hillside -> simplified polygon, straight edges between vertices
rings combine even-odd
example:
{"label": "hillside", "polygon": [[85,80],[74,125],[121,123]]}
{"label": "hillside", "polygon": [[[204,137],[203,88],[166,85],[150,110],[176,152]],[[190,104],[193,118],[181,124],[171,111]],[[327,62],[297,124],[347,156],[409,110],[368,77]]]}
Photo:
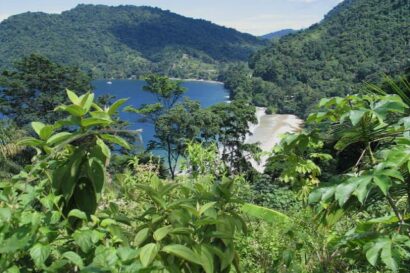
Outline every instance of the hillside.
{"label": "hillside", "polygon": [[252,92],[252,97],[260,103],[276,107],[280,112],[295,113],[299,115],[304,115],[310,106],[319,99],[326,96],[342,95],[357,92],[359,86],[365,81],[374,82],[380,81],[382,74],[393,74],[403,72],[410,64],[410,0],[346,0],[327,14],[323,21],[307,29],[273,42],[270,46],[256,53],[250,60],[250,67],[255,78],[259,77],[268,82],[269,89],[250,88],[244,92],[242,87],[232,91],[233,94]]}
{"label": "hillside", "polygon": [[31,53],[38,53],[64,64],[78,65],[82,69],[90,72],[97,78],[138,76],[151,71],[163,73],[175,77],[186,77],[215,78],[218,70],[223,63],[234,61],[245,61],[256,48],[266,44],[262,39],[227,28],[216,25],[208,21],[188,18],[156,8],[147,7],[125,6],[112,7],[100,5],[80,5],[75,8],[61,14],[27,13],[13,16],[0,23],[0,68],[9,67],[15,60]]}
{"label": "hillside", "polygon": [[285,29],[281,30],[270,33],[260,36],[260,38],[266,39],[270,40],[276,38],[280,38],[289,34],[291,34],[297,32],[297,30],[291,29]]}

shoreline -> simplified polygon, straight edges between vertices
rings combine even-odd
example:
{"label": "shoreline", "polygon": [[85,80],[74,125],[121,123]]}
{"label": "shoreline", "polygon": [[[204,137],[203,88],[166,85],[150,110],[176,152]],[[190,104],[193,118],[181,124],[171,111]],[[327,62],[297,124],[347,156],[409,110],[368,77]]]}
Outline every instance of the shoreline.
{"label": "shoreline", "polygon": [[187,79],[173,78],[169,78],[172,80],[176,80],[184,82],[198,82],[207,83],[218,84],[222,85],[225,83],[218,81],[213,80],[197,79]]}
{"label": "shoreline", "polygon": [[[289,133],[294,133],[300,130],[303,124],[303,120],[299,119],[296,115],[276,114],[268,115],[264,112],[266,108],[258,107],[256,113],[258,120],[258,124],[256,125],[250,126],[250,130],[251,134],[246,138],[245,143],[253,144],[258,143],[261,149],[266,155],[261,156],[260,164],[252,160],[250,162],[252,165],[258,172],[263,173],[265,165],[274,146],[278,144],[281,140],[283,135]],[[260,114],[263,110],[263,115]]]}
{"label": "shoreline", "polygon": [[[224,83],[219,81],[214,80],[196,79],[189,79],[173,78],[169,78],[169,79],[177,81],[188,82],[195,82],[210,83],[215,84],[224,85]],[[134,80],[139,81],[144,81],[144,79],[139,79],[137,78],[133,79],[129,79],[125,78],[123,79],[94,79],[91,81],[107,81],[105,82],[113,81],[117,81],[130,80],[130,81]]]}

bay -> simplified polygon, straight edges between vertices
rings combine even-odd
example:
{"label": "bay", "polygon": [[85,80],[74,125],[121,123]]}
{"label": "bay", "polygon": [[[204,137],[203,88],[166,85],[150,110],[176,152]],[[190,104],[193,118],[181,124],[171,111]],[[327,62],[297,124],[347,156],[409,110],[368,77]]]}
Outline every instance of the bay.
{"label": "bay", "polygon": [[[106,80],[97,80],[93,82],[94,91],[96,96],[109,95],[115,96],[116,99],[127,98],[129,99],[123,106],[131,105],[135,107],[139,107],[143,104],[148,104],[156,102],[154,95],[143,90],[145,82],[141,80],[112,80],[110,85]],[[227,102],[230,93],[224,88],[223,84],[214,82],[198,81],[184,81],[181,85],[187,89],[187,91],[184,96],[200,102],[201,107],[205,108],[221,102]],[[154,137],[154,128],[152,124],[138,122],[138,114],[124,112],[120,110],[120,118],[129,123],[129,129],[143,129],[142,137],[144,146]]]}

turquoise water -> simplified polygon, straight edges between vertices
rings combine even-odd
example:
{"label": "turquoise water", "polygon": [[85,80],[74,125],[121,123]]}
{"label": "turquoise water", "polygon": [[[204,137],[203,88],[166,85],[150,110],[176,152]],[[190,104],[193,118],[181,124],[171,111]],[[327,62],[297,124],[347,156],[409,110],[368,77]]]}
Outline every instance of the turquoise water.
{"label": "turquoise water", "polygon": [[[143,91],[144,81],[136,80],[113,80],[111,84],[107,84],[107,81],[100,80],[92,82],[97,96],[106,95],[106,94],[115,96],[116,99],[125,98],[129,98],[124,106],[131,105],[135,107],[139,107],[143,104],[155,103],[155,97],[148,92]],[[205,108],[218,103],[227,101],[229,93],[223,86],[222,84],[206,82],[187,81],[189,82],[183,82],[182,84],[187,90],[184,96],[200,102],[201,106]],[[128,122],[130,129],[143,129],[142,137],[143,139],[143,144],[146,145],[149,141],[153,139],[154,133],[154,127],[150,124],[138,122],[138,116],[135,114],[120,111],[120,118]]]}

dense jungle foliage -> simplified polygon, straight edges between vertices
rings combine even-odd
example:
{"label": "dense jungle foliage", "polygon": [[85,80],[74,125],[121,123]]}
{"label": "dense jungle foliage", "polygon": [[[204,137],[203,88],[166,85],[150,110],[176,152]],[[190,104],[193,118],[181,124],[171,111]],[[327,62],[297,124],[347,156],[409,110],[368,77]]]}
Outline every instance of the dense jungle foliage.
{"label": "dense jungle foliage", "polygon": [[274,40],[271,45],[259,51],[250,58],[249,65],[250,69],[233,66],[225,76],[226,85],[231,91],[233,98],[240,97],[246,97],[259,106],[271,106],[281,113],[295,113],[300,116],[306,117],[314,105],[323,97],[340,96],[356,93],[364,82],[378,82],[383,74],[392,75],[400,74],[406,67],[410,67],[410,2],[406,0],[346,0],[327,14],[323,21],[308,28],[286,36],[278,40]]}
{"label": "dense jungle foliage", "polygon": [[[146,74],[144,90],[156,96],[156,103],[124,107],[125,98],[95,97],[91,90],[90,77],[78,68],[65,65],[63,58],[76,50],[97,47],[97,31],[88,28],[90,37],[75,36],[76,21],[87,22],[91,8],[95,21],[102,24],[113,8],[120,24],[126,19],[134,26],[133,16],[162,19],[178,29],[184,29],[183,18],[158,9],[121,7],[82,6],[61,15],[27,14],[13,17],[0,24],[0,30],[18,20],[50,25],[49,35],[66,44],[68,37],[52,28],[63,20],[71,19],[76,44],[65,52],[50,50],[59,64],[26,48],[28,54],[0,74],[0,272],[11,273],[139,273],[249,273],[408,273],[410,266],[410,71],[406,69],[409,45],[409,2],[405,0],[346,0],[332,11],[320,24],[273,42],[271,46],[253,56],[250,67],[240,63],[231,67],[222,75],[235,100],[202,109],[197,101],[181,98],[186,91],[179,82],[153,73]],[[249,125],[257,122],[254,104],[268,106],[267,112],[290,112],[306,117],[303,129],[283,137],[270,153],[263,174],[254,170],[249,160],[258,161],[263,154],[256,144],[247,144],[245,140],[250,133]],[[103,74],[115,67],[129,72],[117,76],[127,76],[136,72],[166,72],[150,63],[145,67],[145,55],[126,55],[127,67],[118,66],[112,55],[129,53],[122,46],[97,51],[85,58],[84,68],[90,64],[85,60],[99,61],[94,72]],[[152,124],[155,130],[154,140],[141,152],[141,130],[128,130],[127,123],[118,118],[120,110],[135,113],[135,119]],[[229,52],[224,58],[234,61],[249,53],[253,38],[235,33],[247,41],[246,51]],[[221,48],[209,47],[210,52],[194,51],[202,64],[203,58],[219,58]],[[149,41],[144,45],[129,41],[152,58],[157,58]],[[156,51],[174,56],[176,51],[166,47]],[[203,31],[209,23],[202,21],[193,21]],[[229,37],[230,30],[220,29],[220,35]],[[157,149],[164,153],[163,158],[152,155]],[[0,36],[0,41],[7,41],[12,36]],[[187,43],[193,46],[197,40],[188,38]],[[113,66],[106,66],[107,59],[113,60]],[[25,46],[30,46],[29,40],[22,40]]]}
{"label": "dense jungle foliage", "polygon": [[101,5],[80,5],[75,8],[60,14],[26,13],[10,17],[0,23],[0,69],[9,68],[15,61],[28,54],[35,53],[43,55],[58,63],[74,65],[96,78],[121,78],[138,77],[145,74],[155,72],[178,78],[193,78],[216,79],[220,70],[226,62],[237,61],[246,61],[252,52],[266,44],[263,40],[248,34],[241,33],[235,30],[219,26],[207,21],[188,18],[157,8],[129,6],[112,7]]}
{"label": "dense jungle foliage", "polygon": [[[4,166],[0,174],[0,268],[3,272],[194,272],[202,273],[222,272],[302,272],[306,273],[343,272],[355,273],[374,272],[407,272],[410,265],[410,186],[409,182],[410,142],[408,115],[410,107],[410,85],[408,77],[398,80],[386,79],[383,85],[369,85],[359,94],[323,99],[308,118],[303,131],[285,137],[274,150],[262,175],[254,171],[248,161],[250,156],[257,160],[259,151],[256,146],[243,144],[250,123],[255,122],[255,107],[240,100],[203,109],[194,101],[176,101],[185,91],[178,82],[162,76],[148,75],[145,89],[157,96],[159,102],[138,108],[126,107],[140,118],[155,125],[155,148],[163,149],[173,160],[167,163],[146,153],[137,153],[140,131],[128,129],[117,117],[126,99],[100,105],[92,93],[55,90],[62,103],[49,112],[55,113],[53,120],[16,124],[12,114],[1,122],[0,149],[0,163]],[[21,80],[12,88],[26,90],[32,74],[31,67],[42,64],[44,73],[53,75],[70,68],[54,64],[36,55],[20,62],[18,73],[3,73],[10,81]],[[83,82],[81,75],[74,73],[67,78],[66,82]],[[41,117],[41,108],[31,108],[33,117]],[[1,98],[1,105],[7,105],[13,97]],[[180,165],[174,165],[175,156],[180,158]],[[44,81],[44,87],[55,83]],[[7,107],[0,109],[7,116]],[[27,115],[23,107],[21,116]]]}

